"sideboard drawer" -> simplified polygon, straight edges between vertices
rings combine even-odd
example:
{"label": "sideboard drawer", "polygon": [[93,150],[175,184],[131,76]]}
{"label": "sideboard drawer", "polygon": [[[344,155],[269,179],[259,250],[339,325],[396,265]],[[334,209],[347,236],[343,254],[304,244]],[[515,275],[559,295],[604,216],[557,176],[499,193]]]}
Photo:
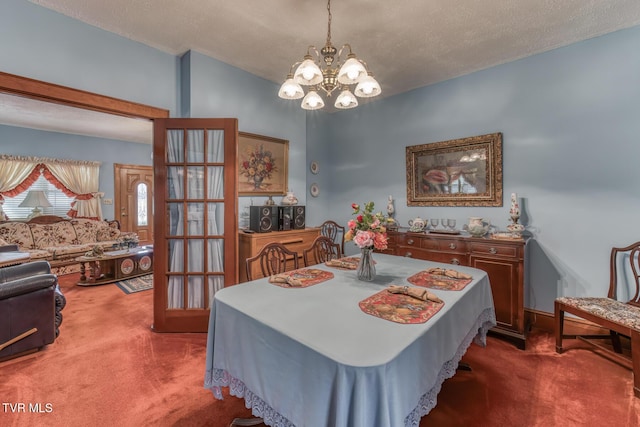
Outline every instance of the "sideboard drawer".
{"label": "sideboard drawer", "polygon": [[467,249],[465,242],[461,240],[455,239],[438,239],[433,241],[437,244],[437,249],[443,251],[466,253]]}
{"label": "sideboard drawer", "polygon": [[512,257],[517,257],[518,253],[518,247],[512,246],[506,246],[484,243],[470,243],[470,249],[472,254],[479,254],[498,255]]}
{"label": "sideboard drawer", "polygon": [[398,247],[397,255],[430,261],[450,264],[455,265],[461,265],[465,266],[468,265],[467,255],[465,253],[435,252],[419,248],[409,247]]}

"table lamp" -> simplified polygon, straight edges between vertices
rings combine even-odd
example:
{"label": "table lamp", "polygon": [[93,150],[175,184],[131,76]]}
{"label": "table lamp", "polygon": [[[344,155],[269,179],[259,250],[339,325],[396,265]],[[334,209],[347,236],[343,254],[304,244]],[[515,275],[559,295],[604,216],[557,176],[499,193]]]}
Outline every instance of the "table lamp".
{"label": "table lamp", "polygon": [[19,204],[19,207],[33,207],[32,213],[28,217],[28,219],[41,215],[42,211],[39,207],[50,207],[52,206],[46,197],[44,191],[38,190],[30,190],[27,195],[25,199]]}

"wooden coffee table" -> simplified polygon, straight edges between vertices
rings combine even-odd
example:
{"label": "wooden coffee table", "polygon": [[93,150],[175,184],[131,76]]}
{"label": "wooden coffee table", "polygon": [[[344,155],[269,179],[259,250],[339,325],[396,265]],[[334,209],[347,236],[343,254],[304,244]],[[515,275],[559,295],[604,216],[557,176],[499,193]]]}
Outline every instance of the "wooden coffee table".
{"label": "wooden coffee table", "polygon": [[75,259],[80,263],[80,269],[81,275],[80,280],[77,284],[80,286],[93,286],[111,283],[130,278],[150,274],[152,273],[153,257],[153,245],[139,247],[106,252],[99,257],[83,256]]}

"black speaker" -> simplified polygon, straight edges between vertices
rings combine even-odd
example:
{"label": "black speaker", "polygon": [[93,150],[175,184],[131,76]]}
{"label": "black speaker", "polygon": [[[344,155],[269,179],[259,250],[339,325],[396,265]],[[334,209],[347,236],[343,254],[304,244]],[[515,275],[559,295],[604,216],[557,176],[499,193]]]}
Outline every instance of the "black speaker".
{"label": "black speaker", "polygon": [[256,232],[262,233],[263,232],[277,231],[278,223],[278,210],[276,206],[250,206],[250,229]]}
{"label": "black speaker", "polygon": [[278,206],[278,229],[281,231],[289,230],[293,228],[294,206]]}
{"label": "black speaker", "polygon": [[293,219],[292,229],[304,229],[305,227],[305,206],[293,206],[294,210]]}

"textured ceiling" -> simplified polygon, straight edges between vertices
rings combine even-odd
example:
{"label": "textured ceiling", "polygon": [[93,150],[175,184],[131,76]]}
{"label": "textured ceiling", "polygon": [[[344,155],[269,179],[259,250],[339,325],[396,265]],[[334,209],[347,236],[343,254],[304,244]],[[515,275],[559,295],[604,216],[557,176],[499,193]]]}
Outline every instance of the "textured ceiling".
{"label": "textured ceiling", "polygon": [[[640,0],[402,0],[396,1],[334,0],[332,4],[332,42],[336,47],[348,42],[357,55],[366,62],[380,84],[386,97],[597,36],[640,24]],[[279,84],[286,76],[292,63],[301,59],[308,45],[324,46],[327,33],[327,10],[325,0],[247,0],[241,1],[207,0],[29,0],[35,3],[95,26],[175,55],[194,50]]]}

